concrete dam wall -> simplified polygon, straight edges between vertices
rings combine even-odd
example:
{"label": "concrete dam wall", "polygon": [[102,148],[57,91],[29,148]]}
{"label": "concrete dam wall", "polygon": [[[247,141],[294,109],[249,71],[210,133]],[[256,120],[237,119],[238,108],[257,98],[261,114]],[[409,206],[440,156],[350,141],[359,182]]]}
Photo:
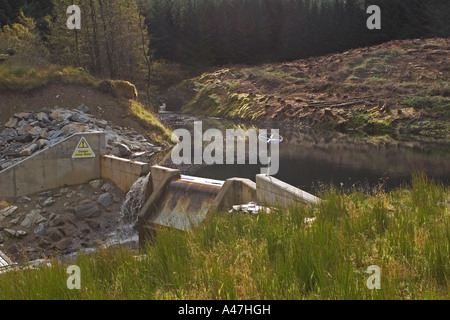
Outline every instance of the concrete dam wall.
{"label": "concrete dam wall", "polygon": [[224,212],[230,210],[233,206],[257,202],[263,205],[288,207],[299,204],[313,204],[321,201],[316,197],[270,176],[256,175],[256,183],[248,179],[232,178],[222,181],[180,175],[180,170],[156,166],[150,168],[148,164],[105,155],[105,134],[101,132],[76,134],[0,172],[0,197],[6,200],[62,187],[84,184],[97,179],[108,179],[117,185],[126,194],[135,182],[141,177],[150,173],[142,208],[136,214],[139,233],[139,242],[142,247],[159,228],[170,228],[184,231],[197,227],[211,212]]}

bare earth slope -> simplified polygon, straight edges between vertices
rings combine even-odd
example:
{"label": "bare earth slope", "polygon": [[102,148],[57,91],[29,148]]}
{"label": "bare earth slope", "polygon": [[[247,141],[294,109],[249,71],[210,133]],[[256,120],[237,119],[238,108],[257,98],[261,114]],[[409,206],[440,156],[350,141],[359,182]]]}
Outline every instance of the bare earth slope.
{"label": "bare earth slope", "polygon": [[[450,39],[424,39],[416,40],[393,41],[373,47],[357,49],[341,53],[289,62],[250,67],[246,66],[234,66],[218,70],[184,82],[174,91],[184,98],[184,112],[254,120],[278,120],[303,127],[334,129],[341,131],[357,131],[369,134],[407,135],[411,136],[418,135],[441,139],[449,136],[450,102],[449,78],[450,74]],[[178,106],[168,104],[169,110]]]}
{"label": "bare earth slope", "polygon": [[22,92],[0,92],[0,129],[3,129],[7,120],[17,113],[39,111],[45,108],[53,108],[57,106],[64,109],[75,109],[82,104],[88,106],[92,115],[98,118],[103,119],[118,126],[132,128],[138,132],[144,134],[148,133],[148,129],[145,124],[135,119],[127,109],[122,100],[117,99],[111,96],[105,94],[96,89],[86,85],[66,84],[56,83],[24,93]]}

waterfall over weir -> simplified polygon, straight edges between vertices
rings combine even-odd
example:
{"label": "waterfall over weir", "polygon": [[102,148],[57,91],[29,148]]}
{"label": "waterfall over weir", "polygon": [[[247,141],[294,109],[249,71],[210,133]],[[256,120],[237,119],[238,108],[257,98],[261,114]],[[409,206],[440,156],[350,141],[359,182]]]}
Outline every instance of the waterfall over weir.
{"label": "waterfall over weir", "polygon": [[150,178],[150,173],[148,175],[141,177],[134,183],[129,191],[126,196],[126,198],[122,205],[120,215],[119,221],[119,225],[116,236],[118,242],[137,241],[138,237],[136,229],[136,224],[138,219],[138,215],[140,211],[146,200],[146,194]]}
{"label": "waterfall over weir", "polygon": [[[187,230],[197,225],[205,218],[224,182],[196,177],[182,176],[180,178],[171,182],[167,187],[156,204],[157,210],[152,214],[152,223],[162,226],[183,230]],[[112,237],[112,243],[125,243],[134,242],[139,239],[137,228],[138,216],[149,197],[148,192],[148,185],[152,174],[148,175],[141,177],[133,184],[122,205],[119,220],[119,226],[116,233]]]}
{"label": "waterfall over weir", "polygon": [[122,225],[136,225],[137,221],[138,214],[144,204],[145,200],[145,195],[150,178],[150,174],[139,178],[132,186],[129,192],[127,193],[126,198],[122,206],[120,216],[120,221]]}

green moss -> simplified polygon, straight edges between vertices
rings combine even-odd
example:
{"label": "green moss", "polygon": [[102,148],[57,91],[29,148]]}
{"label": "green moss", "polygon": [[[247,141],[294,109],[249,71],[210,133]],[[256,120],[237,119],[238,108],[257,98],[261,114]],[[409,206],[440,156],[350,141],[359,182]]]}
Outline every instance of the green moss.
{"label": "green moss", "polygon": [[450,99],[443,97],[439,96],[433,97],[421,97],[415,96],[404,99],[402,103],[407,106],[417,109],[426,111],[430,113],[442,113],[445,118],[450,118]]}
{"label": "green moss", "polygon": [[128,100],[130,113],[142,121],[146,123],[149,128],[149,133],[153,140],[159,143],[164,144],[171,140],[172,133],[171,130],[164,126],[160,121],[156,115],[152,112],[146,109],[143,105],[136,101]]}
{"label": "green moss", "polygon": [[392,124],[389,122],[375,119],[372,115],[368,114],[355,114],[347,121],[347,129],[349,129],[363,132],[370,135],[384,135],[392,133]]}

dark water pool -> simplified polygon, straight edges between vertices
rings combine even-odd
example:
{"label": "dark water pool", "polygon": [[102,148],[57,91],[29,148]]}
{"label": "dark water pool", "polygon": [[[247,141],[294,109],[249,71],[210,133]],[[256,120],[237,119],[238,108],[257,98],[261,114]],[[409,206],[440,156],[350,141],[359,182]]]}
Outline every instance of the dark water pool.
{"label": "dark water pool", "polygon": [[[284,139],[280,146],[280,168],[275,177],[309,192],[317,192],[322,185],[334,185],[345,189],[358,188],[370,189],[382,185],[383,189],[390,190],[410,183],[412,173],[418,171],[424,172],[427,176],[450,186],[450,145],[437,142],[411,141],[396,141],[379,138],[364,138],[334,133],[327,133],[301,132],[297,129],[287,127],[280,123],[265,125],[265,129],[278,129]],[[181,166],[182,173],[203,177],[223,180],[233,177],[241,177],[248,178],[254,181],[256,174],[260,173],[262,165],[213,165]],[[192,131],[194,121],[202,121],[204,131],[210,128],[216,128],[222,131],[239,127],[244,130],[259,127],[254,125],[220,119],[202,118],[168,113],[161,115],[163,120],[175,128],[185,128]],[[166,165],[175,167],[169,158]]]}

